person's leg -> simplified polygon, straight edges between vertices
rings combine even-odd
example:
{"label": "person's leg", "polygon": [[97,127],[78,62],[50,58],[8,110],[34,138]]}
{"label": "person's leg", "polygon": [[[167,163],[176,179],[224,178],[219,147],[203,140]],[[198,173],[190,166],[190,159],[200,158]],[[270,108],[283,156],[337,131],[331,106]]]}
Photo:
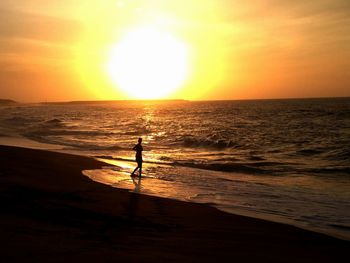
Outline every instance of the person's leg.
{"label": "person's leg", "polygon": [[142,162],[143,161],[139,162],[138,166],[139,168],[139,177],[141,177],[142,173]]}
{"label": "person's leg", "polygon": [[138,165],[131,174],[133,176],[135,172],[136,172],[139,167]]}

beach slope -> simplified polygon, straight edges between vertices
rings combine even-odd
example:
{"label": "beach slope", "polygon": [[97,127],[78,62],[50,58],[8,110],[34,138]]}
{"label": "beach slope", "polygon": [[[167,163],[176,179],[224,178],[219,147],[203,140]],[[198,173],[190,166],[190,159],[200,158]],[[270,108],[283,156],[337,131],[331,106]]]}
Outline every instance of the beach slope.
{"label": "beach slope", "polygon": [[349,242],[286,225],[225,213],[208,206],[136,194],[97,183],[82,175],[81,170],[99,168],[104,164],[90,158],[53,152],[6,146],[0,146],[0,200],[1,206],[0,229],[0,262],[7,262],[73,262],[219,262],[224,259],[233,262],[338,262],[348,254]]}

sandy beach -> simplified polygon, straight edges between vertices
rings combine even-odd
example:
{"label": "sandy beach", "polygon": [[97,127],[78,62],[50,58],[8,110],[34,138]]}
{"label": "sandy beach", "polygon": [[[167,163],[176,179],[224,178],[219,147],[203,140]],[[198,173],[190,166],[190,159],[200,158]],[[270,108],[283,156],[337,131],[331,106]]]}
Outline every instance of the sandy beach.
{"label": "sandy beach", "polygon": [[218,262],[223,259],[238,262],[338,262],[348,255],[349,242],[287,225],[226,213],[205,205],[183,202],[131,193],[94,182],[82,174],[82,170],[100,168],[103,164],[93,159],[72,155],[46,151],[6,146],[0,146],[0,198],[1,206],[0,231],[1,249],[0,258],[1,262],[119,262]]}

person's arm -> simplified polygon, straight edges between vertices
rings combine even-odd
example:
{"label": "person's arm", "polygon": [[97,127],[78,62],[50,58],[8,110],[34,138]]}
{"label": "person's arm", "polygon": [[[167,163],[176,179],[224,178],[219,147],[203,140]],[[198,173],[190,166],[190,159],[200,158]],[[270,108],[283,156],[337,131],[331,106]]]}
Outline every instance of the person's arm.
{"label": "person's arm", "polygon": [[136,151],[136,144],[132,149],[132,150]]}

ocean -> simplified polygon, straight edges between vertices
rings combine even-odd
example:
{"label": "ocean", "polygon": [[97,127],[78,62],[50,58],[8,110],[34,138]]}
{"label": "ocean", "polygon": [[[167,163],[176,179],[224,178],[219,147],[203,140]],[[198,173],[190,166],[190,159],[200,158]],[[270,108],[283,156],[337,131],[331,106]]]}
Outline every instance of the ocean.
{"label": "ocean", "polygon": [[[103,169],[84,171],[84,175],[98,182],[140,193],[212,205],[227,212],[246,215],[290,224],[350,240],[350,98],[327,98],[319,99],[261,100],[229,101],[136,101],[88,102],[25,104],[0,104],[0,143],[33,147],[90,156],[105,162]],[[144,178],[134,180],[129,176],[135,166],[133,148],[139,137],[143,138]]]}

